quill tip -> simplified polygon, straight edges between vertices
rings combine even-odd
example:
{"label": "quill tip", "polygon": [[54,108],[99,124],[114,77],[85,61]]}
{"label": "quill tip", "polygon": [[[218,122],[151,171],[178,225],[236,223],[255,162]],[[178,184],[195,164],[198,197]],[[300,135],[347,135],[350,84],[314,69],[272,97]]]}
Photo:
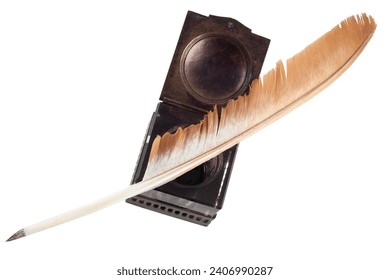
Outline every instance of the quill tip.
{"label": "quill tip", "polygon": [[12,241],[26,236],[24,229],[23,229],[21,230],[20,230],[13,234],[10,238],[5,241],[7,242]]}

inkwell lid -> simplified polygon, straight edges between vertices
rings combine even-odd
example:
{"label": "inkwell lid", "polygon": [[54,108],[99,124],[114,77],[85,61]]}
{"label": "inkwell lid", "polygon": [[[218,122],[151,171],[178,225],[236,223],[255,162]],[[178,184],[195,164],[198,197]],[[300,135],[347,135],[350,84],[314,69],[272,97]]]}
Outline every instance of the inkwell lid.
{"label": "inkwell lid", "polygon": [[160,100],[185,108],[197,111],[208,111],[215,105],[224,105],[231,99],[247,93],[251,81],[259,76],[265,55],[271,40],[252,33],[250,29],[246,27],[236,20],[229,18],[213,16],[208,17],[189,11],[185,20],[163,88]]}

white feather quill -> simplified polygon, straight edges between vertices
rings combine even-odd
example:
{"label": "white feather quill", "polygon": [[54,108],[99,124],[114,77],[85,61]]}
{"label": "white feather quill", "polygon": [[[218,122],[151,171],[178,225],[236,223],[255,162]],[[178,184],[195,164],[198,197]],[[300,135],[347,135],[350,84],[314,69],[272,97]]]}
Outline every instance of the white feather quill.
{"label": "white feather quill", "polygon": [[250,92],[246,95],[230,101],[222,110],[219,118],[216,109],[208,113],[200,123],[183,129],[179,128],[174,134],[167,133],[162,136],[157,136],[153,143],[150,157],[143,181],[128,187],[114,194],[92,203],[43,221],[18,231],[6,241],[11,241],[78,218],[162,185],[176,178],[240,142],[262,128],[276,120],[299,105],[311,98],[336,79],[351,65],[362,51],[374,33],[376,25],[372,17],[364,14],[348,18],[302,51],[287,61],[285,66],[280,60],[275,67],[260,79],[252,82]]}

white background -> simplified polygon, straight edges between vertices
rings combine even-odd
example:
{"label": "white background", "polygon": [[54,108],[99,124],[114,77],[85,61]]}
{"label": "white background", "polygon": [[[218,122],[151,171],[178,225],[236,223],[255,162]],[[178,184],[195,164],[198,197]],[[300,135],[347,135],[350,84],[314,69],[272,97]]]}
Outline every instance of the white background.
{"label": "white background", "polygon": [[[0,279],[117,279],[116,270],[121,267],[166,268],[199,268],[207,271],[212,266],[274,266],[270,279],[390,279],[390,257],[389,100],[389,21],[385,1],[374,0],[356,1],[195,1],[0,1],[0,240],[5,240],[16,230],[128,186],[148,122],[157,102],[187,10],[235,18],[259,34],[272,40],[262,73],[272,68],[277,60],[288,58],[350,15],[366,12],[375,16],[378,27],[373,39],[353,66],[338,80],[317,97],[241,144],[224,206],[215,221],[207,228],[201,227],[123,203],[82,219],[10,243],[0,242]],[[193,279],[226,279],[204,275]]]}

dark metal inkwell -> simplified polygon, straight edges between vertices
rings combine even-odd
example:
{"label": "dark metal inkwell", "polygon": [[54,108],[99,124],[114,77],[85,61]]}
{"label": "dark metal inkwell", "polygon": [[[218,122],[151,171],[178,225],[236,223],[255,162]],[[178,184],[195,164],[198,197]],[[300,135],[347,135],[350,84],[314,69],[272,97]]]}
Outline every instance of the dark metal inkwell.
{"label": "dark metal inkwell", "polygon": [[[251,30],[232,18],[211,16],[207,17],[189,11],[185,20],[179,40],[161,93],[160,100],[150,122],[133,176],[132,183],[140,182],[144,175],[153,139],[157,135],[161,135],[168,131],[173,132],[179,127],[184,127],[194,123],[198,123],[214,105],[223,106],[230,100],[246,93],[252,80],[259,76],[270,40],[252,33]],[[125,200],[129,203],[198,224],[206,226],[215,218],[217,213],[222,207],[237,150],[235,146],[178,178],[156,189]]]}

